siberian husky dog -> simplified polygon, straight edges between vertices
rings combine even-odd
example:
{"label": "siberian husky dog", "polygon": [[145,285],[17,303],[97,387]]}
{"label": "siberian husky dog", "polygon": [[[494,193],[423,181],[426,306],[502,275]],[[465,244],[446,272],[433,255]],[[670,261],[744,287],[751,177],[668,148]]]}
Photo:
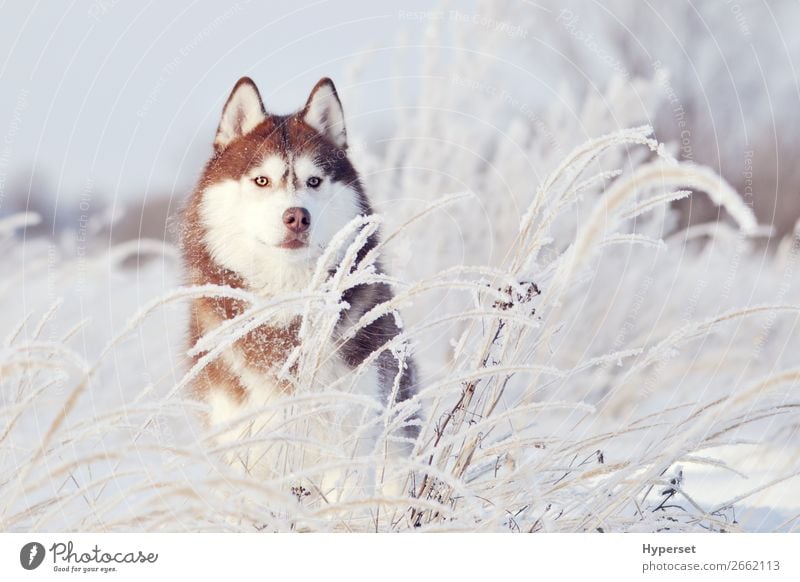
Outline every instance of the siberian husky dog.
{"label": "siberian husky dog", "polygon": [[[214,142],[214,151],[182,214],[181,245],[189,285],[224,285],[266,300],[303,291],[310,282],[318,260],[335,235],[353,219],[373,212],[358,175],[348,157],[343,110],[332,80],[324,78],[315,85],[304,107],[290,116],[266,113],[258,89],[250,78],[239,79],[224,107]],[[352,418],[322,413],[309,414],[295,405],[287,406],[300,385],[286,379],[286,361],[300,343],[301,318],[295,311],[288,316],[274,318],[242,335],[202,369],[192,382],[196,395],[208,404],[208,420],[230,462],[265,478],[289,478],[292,491],[301,496],[316,492],[328,495],[343,483],[341,446],[346,442],[350,454],[374,453],[362,433],[354,449]],[[335,384],[338,395],[347,385],[356,398],[367,396],[386,406],[391,395],[400,403],[416,394],[414,361],[384,346],[400,332],[393,315],[383,315],[348,338],[341,338],[344,331],[375,306],[392,298],[389,286],[379,283],[354,286],[342,295],[346,306],[330,336],[333,357],[328,357],[314,375],[323,395],[327,384]],[[190,345],[244,313],[252,305],[246,299],[210,295],[192,301],[188,334]],[[390,454],[407,453],[418,429],[412,414],[398,422]],[[358,261],[377,245],[377,235],[372,235],[358,253]],[[366,371],[353,372],[376,351],[380,353]],[[321,473],[308,468],[316,465],[332,468]],[[193,355],[196,364],[209,350]]]}

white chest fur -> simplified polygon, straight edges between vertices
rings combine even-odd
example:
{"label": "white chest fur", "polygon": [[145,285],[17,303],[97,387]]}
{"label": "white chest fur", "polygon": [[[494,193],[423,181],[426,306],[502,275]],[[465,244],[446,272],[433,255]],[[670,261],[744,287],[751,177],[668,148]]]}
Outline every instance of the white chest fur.
{"label": "white chest fur", "polygon": [[235,375],[247,393],[244,401],[237,401],[225,390],[209,391],[210,420],[228,462],[261,479],[275,479],[278,485],[286,489],[302,485],[311,490],[317,490],[328,496],[336,489],[338,497],[345,488],[364,487],[365,471],[359,477],[347,468],[355,458],[372,454],[376,444],[379,423],[374,422],[380,403],[377,371],[373,366],[356,375],[336,354],[329,358],[317,369],[311,385],[301,382],[291,395],[282,389],[274,376],[266,374],[251,366],[238,350],[230,349],[223,354],[223,360],[228,370]]}

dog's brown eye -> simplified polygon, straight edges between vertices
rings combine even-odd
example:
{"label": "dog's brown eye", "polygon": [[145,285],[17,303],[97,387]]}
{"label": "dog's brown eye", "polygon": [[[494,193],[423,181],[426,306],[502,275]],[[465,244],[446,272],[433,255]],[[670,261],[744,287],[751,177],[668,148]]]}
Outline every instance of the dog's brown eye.
{"label": "dog's brown eye", "polygon": [[265,187],[269,185],[270,181],[268,177],[263,176],[259,176],[254,179],[255,184],[260,187]]}
{"label": "dog's brown eye", "polygon": [[312,188],[317,188],[321,183],[322,182],[321,178],[320,178],[316,176],[313,176],[307,179],[307,186],[308,186]]}

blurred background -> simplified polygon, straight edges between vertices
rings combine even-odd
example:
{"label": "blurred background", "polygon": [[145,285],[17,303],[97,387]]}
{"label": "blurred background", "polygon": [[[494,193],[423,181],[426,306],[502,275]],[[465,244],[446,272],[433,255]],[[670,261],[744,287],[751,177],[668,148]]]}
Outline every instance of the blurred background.
{"label": "blurred background", "polygon": [[[435,6],[423,1],[367,3],[351,1],[237,2],[224,5],[209,1],[163,3],[116,0],[49,3],[15,1],[3,4],[0,32],[0,217],[27,210],[41,214],[42,222],[25,234],[60,237],[67,243],[79,233],[99,245],[140,237],[172,240],[169,218],[187,195],[207,158],[221,107],[235,81],[244,74],[256,79],[268,109],[285,114],[301,106],[318,77],[332,76],[342,96],[356,158],[382,153],[392,140],[426,115],[445,120],[448,113],[437,109],[436,94],[463,92],[462,116],[475,104],[475,126],[487,125],[499,136],[511,118],[526,122],[562,155],[574,144],[610,128],[590,122],[601,118],[623,126],[630,120],[652,123],[660,140],[670,142],[677,156],[716,168],[753,206],[761,223],[774,224],[779,235],[792,229],[800,213],[800,170],[797,165],[800,38],[792,29],[800,19],[800,3],[788,0],[679,0],[667,3],[630,1],[592,2],[449,2]],[[682,206],[684,223],[717,219],[718,208],[695,200]],[[532,190],[548,165],[546,151],[533,163]],[[375,187],[392,190],[402,178],[398,173],[375,181]],[[458,164],[446,170],[462,189]],[[559,131],[567,123],[574,131]]]}

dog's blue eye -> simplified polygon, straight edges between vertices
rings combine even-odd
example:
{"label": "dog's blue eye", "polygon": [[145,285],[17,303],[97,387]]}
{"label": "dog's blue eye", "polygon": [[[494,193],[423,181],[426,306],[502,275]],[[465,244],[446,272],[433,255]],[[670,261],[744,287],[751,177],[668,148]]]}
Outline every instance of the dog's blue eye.
{"label": "dog's blue eye", "polygon": [[270,181],[268,177],[263,176],[259,176],[254,179],[255,184],[260,187],[265,187],[269,185]]}
{"label": "dog's blue eye", "polygon": [[320,178],[316,176],[313,176],[307,179],[307,186],[308,186],[312,188],[317,188],[321,183],[322,182],[321,178]]}

